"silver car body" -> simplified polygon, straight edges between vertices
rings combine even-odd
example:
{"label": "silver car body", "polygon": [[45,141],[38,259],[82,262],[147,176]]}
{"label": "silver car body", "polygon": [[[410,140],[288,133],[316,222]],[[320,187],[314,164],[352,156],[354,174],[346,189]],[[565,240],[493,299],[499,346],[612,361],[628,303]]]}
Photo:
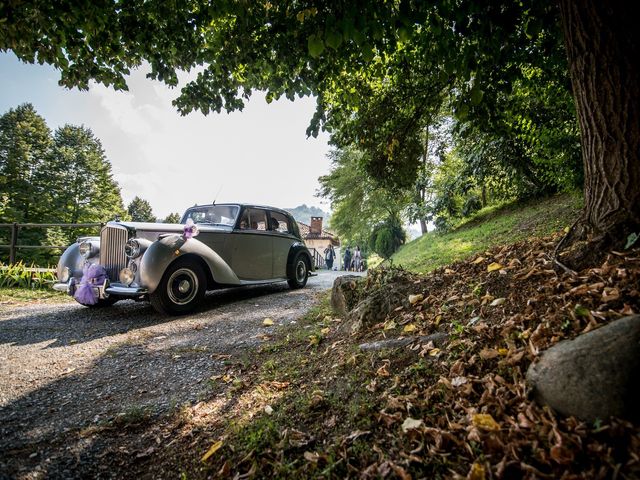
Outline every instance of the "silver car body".
{"label": "silver car body", "polygon": [[[252,285],[284,281],[295,282],[294,258],[303,259],[308,267],[305,275],[309,275],[313,264],[311,256],[300,236],[295,219],[287,212],[278,208],[240,204],[217,204],[192,207],[186,211],[181,224],[168,224],[113,221],[104,226],[99,237],[82,237],[65,251],[61,257],[57,268],[58,282],[53,288],[72,294],[83,279],[83,268],[96,262],[105,268],[109,280],[95,287],[99,300],[126,298],[145,299],[159,288],[168,269],[178,260],[199,265],[206,275],[206,290],[235,286]],[[190,238],[185,232],[185,223],[191,221],[195,224],[199,234]]]}

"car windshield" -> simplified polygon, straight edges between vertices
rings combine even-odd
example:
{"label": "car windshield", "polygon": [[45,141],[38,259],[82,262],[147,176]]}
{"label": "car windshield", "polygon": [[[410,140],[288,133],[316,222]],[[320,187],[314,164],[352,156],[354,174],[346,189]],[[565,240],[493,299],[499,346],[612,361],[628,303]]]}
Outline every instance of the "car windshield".
{"label": "car windshield", "polygon": [[196,224],[207,224],[233,226],[235,223],[239,210],[239,206],[235,205],[211,205],[207,206],[199,206],[188,209],[183,216],[181,223],[185,223],[190,217]]}

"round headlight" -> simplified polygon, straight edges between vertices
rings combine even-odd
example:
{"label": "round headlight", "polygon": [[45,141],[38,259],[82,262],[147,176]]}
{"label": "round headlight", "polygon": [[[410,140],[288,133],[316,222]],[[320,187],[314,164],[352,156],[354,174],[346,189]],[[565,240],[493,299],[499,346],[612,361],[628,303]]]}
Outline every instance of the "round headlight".
{"label": "round headlight", "polygon": [[129,240],[128,240],[124,247],[126,256],[131,259],[136,258],[140,255],[140,251],[141,251],[139,242],[135,239],[131,239]]}
{"label": "round headlight", "polygon": [[94,249],[92,243],[88,241],[84,241],[80,243],[79,247],[79,251],[80,255],[86,259],[91,257],[93,255]]}
{"label": "round headlight", "polygon": [[64,267],[62,270],[58,279],[60,282],[64,283],[68,282],[71,275],[70,269],[68,267]]}
{"label": "round headlight", "polygon": [[128,286],[132,284],[135,279],[135,273],[130,269],[128,268],[124,268],[120,271],[119,276],[120,282],[127,285]]}

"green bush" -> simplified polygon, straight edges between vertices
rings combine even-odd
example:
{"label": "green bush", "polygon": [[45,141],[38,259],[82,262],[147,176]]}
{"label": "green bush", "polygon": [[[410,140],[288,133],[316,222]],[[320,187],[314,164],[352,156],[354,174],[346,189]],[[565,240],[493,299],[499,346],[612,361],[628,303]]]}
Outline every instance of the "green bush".
{"label": "green bush", "polygon": [[44,271],[36,268],[33,263],[29,268],[21,262],[9,265],[0,264],[0,288],[24,288],[37,289],[48,288],[56,279],[55,273],[50,271]]}
{"label": "green bush", "polygon": [[398,216],[392,216],[383,222],[375,227],[370,238],[370,246],[373,251],[382,257],[386,259],[390,258],[400,247],[406,240],[406,234],[403,229],[401,222]]}

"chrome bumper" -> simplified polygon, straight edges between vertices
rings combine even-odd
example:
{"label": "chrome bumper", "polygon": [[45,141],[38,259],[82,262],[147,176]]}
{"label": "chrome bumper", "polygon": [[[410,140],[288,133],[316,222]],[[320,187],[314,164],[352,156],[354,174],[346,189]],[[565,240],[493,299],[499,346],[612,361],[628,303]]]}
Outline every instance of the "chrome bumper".
{"label": "chrome bumper", "polygon": [[75,284],[73,285],[74,289],[69,281],[69,283],[68,283],[56,283],[53,285],[53,289],[57,291],[68,293],[69,295],[73,295],[75,291]]}
{"label": "chrome bumper", "polygon": [[[136,297],[147,294],[149,292],[146,288],[127,286],[117,283],[110,283],[106,280],[103,285],[96,286],[92,287],[97,291],[99,298],[105,298],[111,295],[127,297]],[[56,283],[52,286],[54,290],[67,293],[68,295],[73,296],[79,284],[71,279],[69,282],[63,283]]]}
{"label": "chrome bumper", "polygon": [[105,292],[109,295],[131,297],[135,297],[147,294],[148,290],[145,288],[139,287],[127,286],[120,284],[115,283],[109,285],[105,288]]}

